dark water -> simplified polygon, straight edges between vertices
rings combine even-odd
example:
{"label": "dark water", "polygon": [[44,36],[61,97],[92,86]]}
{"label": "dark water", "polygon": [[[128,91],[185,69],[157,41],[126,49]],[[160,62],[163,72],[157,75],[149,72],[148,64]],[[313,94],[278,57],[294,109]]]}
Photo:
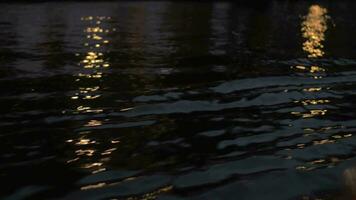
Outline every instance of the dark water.
{"label": "dark water", "polygon": [[271,1],[262,4],[169,2],[40,3],[36,4],[0,4],[0,196],[5,199],[157,199],[164,200],[191,199],[226,200],[244,199],[248,200],[325,199],[336,199],[342,194],[342,175],[344,170],[353,166],[356,143],[353,133],[356,129],[356,39],[356,3],[344,1]]}

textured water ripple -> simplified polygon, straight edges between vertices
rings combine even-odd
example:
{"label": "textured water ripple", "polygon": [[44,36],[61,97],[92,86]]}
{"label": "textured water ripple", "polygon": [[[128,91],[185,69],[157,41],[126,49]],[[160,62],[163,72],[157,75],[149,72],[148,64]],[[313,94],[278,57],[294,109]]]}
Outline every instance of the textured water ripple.
{"label": "textured water ripple", "polygon": [[355,117],[356,73],[355,46],[353,22],[356,4],[352,2],[289,2],[271,1],[260,6],[246,3],[212,2],[207,3],[189,2],[112,2],[12,4],[4,3],[0,6],[0,166],[0,198],[11,199],[172,199],[308,199],[333,198],[343,195],[342,173],[354,166],[356,121]]}

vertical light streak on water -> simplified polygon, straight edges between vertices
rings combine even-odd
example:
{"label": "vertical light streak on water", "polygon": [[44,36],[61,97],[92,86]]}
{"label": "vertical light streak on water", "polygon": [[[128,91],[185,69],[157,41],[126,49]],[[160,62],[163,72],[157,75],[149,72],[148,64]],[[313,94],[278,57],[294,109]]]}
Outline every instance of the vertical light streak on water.
{"label": "vertical light streak on water", "polygon": [[[85,52],[81,54],[80,53],[76,54],[82,58],[78,65],[81,67],[81,71],[77,75],[76,81],[79,87],[76,93],[71,98],[77,106],[73,113],[74,114],[81,114],[90,115],[104,112],[103,108],[95,104],[101,97],[102,81],[106,68],[110,67],[109,61],[105,58],[110,41],[108,38],[108,34],[114,30],[107,26],[112,17],[104,16],[85,16],[80,19],[85,24],[84,35],[84,40],[83,47]],[[103,125],[103,121],[95,118],[89,118],[83,126],[84,130],[78,132],[73,139],[67,141],[77,147],[75,153],[77,157],[68,161],[68,163],[79,161],[82,168],[88,169],[94,173],[105,170],[103,166],[103,162],[109,159],[104,156],[110,154],[113,149],[112,147],[109,154],[107,151],[101,152],[94,147],[98,142],[91,138],[91,127],[97,127]]]}

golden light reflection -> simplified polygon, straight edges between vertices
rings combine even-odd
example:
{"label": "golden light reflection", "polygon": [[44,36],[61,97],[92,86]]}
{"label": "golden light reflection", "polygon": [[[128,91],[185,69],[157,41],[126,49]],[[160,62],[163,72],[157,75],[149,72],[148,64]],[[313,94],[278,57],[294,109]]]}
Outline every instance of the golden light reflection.
{"label": "golden light reflection", "polygon": [[333,129],[337,128],[337,126],[325,126],[327,127],[315,128],[305,128],[303,129],[304,133],[304,136],[309,136],[315,133],[319,133],[327,131]]}
{"label": "golden light reflection", "polygon": [[[327,14],[327,9],[322,7],[318,5],[313,5],[309,7],[308,14],[304,18],[303,22],[301,24],[301,28],[302,36],[305,40],[302,48],[305,53],[306,51],[308,58],[319,58],[323,57],[325,53],[324,48],[323,42],[325,41],[325,33],[327,29],[327,24],[329,17]],[[300,72],[307,72],[314,79],[322,79],[326,71],[323,67],[315,65],[308,66],[300,65],[296,66],[292,66],[292,70],[293,69]]]}
{"label": "golden light reflection", "polygon": [[118,148],[112,148],[110,149],[105,150],[102,154],[101,152],[101,155],[109,155],[110,154]]}
{"label": "golden light reflection", "polygon": [[[319,167],[326,167],[334,166],[338,163],[339,163],[343,160],[345,160],[345,158],[336,157],[332,156],[327,156],[327,157],[316,159],[305,163],[295,168],[298,170],[308,171],[313,170]],[[330,136],[329,138],[317,140],[312,141],[311,145],[315,146],[316,145],[322,145],[336,143],[338,139],[339,140],[350,137],[354,134],[347,133],[341,134],[343,133],[339,134],[338,134]],[[302,145],[304,149],[305,145],[307,144],[299,144],[295,146],[299,149]],[[332,127],[327,127],[329,128],[324,128],[327,129],[332,129]]]}
{"label": "golden light reflection", "polygon": [[67,161],[67,163],[71,163],[76,161],[79,160],[79,157],[77,157],[73,159]]}
{"label": "golden light reflection", "polygon": [[[83,70],[77,75],[77,80],[79,83],[88,79],[102,79],[104,74],[104,68],[111,66],[105,56],[106,48],[110,41],[107,37],[111,30],[105,27],[107,26],[107,22],[111,19],[111,17],[101,16],[85,16],[80,19],[88,25],[83,31],[86,35],[84,44],[83,45],[86,50],[85,54],[77,53],[76,56],[81,56],[82,54],[82,59],[79,63]],[[79,91],[70,98],[76,100],[93,100],[101,97],[99,90],[101,86],[95,85],[91,87],[79,87]],[[88,106],[82,105],[78,107],[77,111],[89,112],[92,111],[97,113],[103,110],[99,109],[93,109]]]}
{"label": "golden light reflection", "polygon": [[325,72],[325,69],[317,66],[312,66],[308,67],[299,65],[295,66],[294,67],[294,68],[299,70],[306,71],[310,72],[311,73]]}
{"label": "golden light reflection", "polygon": [[97,141],[92,141],[89,139],[80,139],[79,141],[74,144],[78,145],[82,145],[95,144],[96,142]]}
{"label": "golden light reflection", "polygon": [[306,106],[307,105],[314,105],[323,104],[330,103],[330,100],[324,99],[326,100],[322,99],[314,99],[310,100],[302,100],[301,103]]}
{"label": "golden light reflection", "polygon": [[133,107],[128,107],[130,108],[125,108],[119,110],[122,112],[128,111],[134,109]]}
{"label": "golden light reflection", "polygon": [[305,171],[309,171],[317,169],[321,167],[331,167],[336,165],[346,159],[344,158],[340,158],[332,156],[333,157],[329,157],[317,159],[307,162],[302,165],[296,167],[297,170]]}
{"label": "golden light reflection", "polygon": [[[304,18],[301,24],[301,29],[302,35],[305,40],[303,44],[303,49],[308,55],[313,63],[314,59],[323,57],[325,53],[323,43],[325,40],[325,33],[327,29],[327,22],[329,18],[327,14],[327,9],[322,7],[318,5],[313,5],[309,7],[308,14]],[[331,101],[327,99],[305,99],[301,100],[294,101],[294,103],[299,104],[305,109],[309,110],[305,112],[294,111],[290,113],[293,115],[303,118],[311,118],[323,116],[327,114],[328,110],[326,109],[310,109],[310,106],[327,104]],[[314,79],[321,79],[325,75],[326,69],[320,66],[314,64],[309,66],[299,65],[290,67],[297,72],[309,76]],[[302,92],[319,92],[324,88],[320,87],[312,87],[308,88],[304,88]]]}
{"label": "golden light reflection", "polygon": [[327,111],[328,110],[313,109],[315,110],[309,110],[309,111],[305,113],[301,112],[291,112],[292,115],[301,116],[303,118],[309,118],[319,116],[325,115]]}
{"label": "golden light reflection", "polygon": [[88,170],[88,168],[99,167],[103,165],[103,163],[102,163],[96,162],[98,163],[93,163],[85,164],[84,163],[83,168],[87,168]]}
{"label": "golden light reflection", "polygon": [[96,150],[90,149],[78,149],[80,150],[76,150],[75,152],[77,155],[78,156],[83,156],[81,155],[89,156],[93,156],[95,151]]}
{"label": "golden light reflection", "polygon": [[325,139],[317,141],[315,141],[313,143],[313,145],[319,145],[333,143],[335,142],[335,140]]}
{"label": "golden light reflection", "polygon": [[[105,57],[106,50],[106,46],[109,42],[107,37],[110,32],[110,29],[104,27],[108,24],[106,22],[112,18],[104,16],[87,16],[80,19],[89,25],[83,31],[86,35],[84,45],[86,52],[83,54],[77,52],[76,56],[81,56],[82,54],[82,59],[79,63],[83,70],[77,75],[77,82],[85,84],[88,79],[102,79],[104,74],[104,69],[111,65]],[[78,91],[70,98],[73,100],[82,100],[89,101],[101,98],[100,89],[102,88],[98,85],[95,85],[91,87],[79,87]],[[97,108],[93,108],[88,105],[79,105],[76,110],[77,113],[99,113],[103,112],[103,109]],[[97,122],[96,125],[100,125]]]}
{"label": "golden light reflection", "polygon": [[310,105],[316,105],[330,103],[330,100],[324,99],[311,99],[309,100],[303,100],[299,101],[299,100],[294,101],[294,103],[300,103],[305,106]]}
{"label": "golden light reflection", "polygon": [[96,120],[91,120],[85,125],[83,126],[89,127],[93,127],[102,125],[102,121]]}
{"label": "golden light reflection", "polygon": [[[73,111],[74,114],[95,114],[104,112],[103,108],[95,106],[98,99],[102,98],[101,91],[103,87],[101,85],[106,71],[110,64],[106,56],[110,42],[109,35],[114,29],[109,28],[111,17],[101,16],[85,16],[80,18],[85,27],[82,32],[84,33],[82,47],[83,51],[75,54],[78,57],[82,57],[79,63],[80,71],[76,76],[76,84],[78,84],[78,90],[69,98],[77,105]],[[111,148],[104,150],[100,150],[100,148],[95,148],[101,143],[96,141],[101,139],[99,138],[93,139],[91,135],[93,131],[89,130],[90,131],[78,131],[79,137],[67,140],[66,142],[73,145],[76,149],[74,152],[74,158],[69,159],[66,163],[75,163],[81,167],[81,168],[88,169],[93,173],[97,173],[106,170],[104,163],[110,160],[109,155],[117,149],[115,148]],[[98,119],[89,119],[83,126],[87,129],[91,127],[103,126],[103,121]],[[83,187],[82,189],[89,189],[104,186],[101,184]]]}
{"label": "golden light reflection", "polygon": [[319,160],[315,160],[310,163],[314,164],[318,164],[326,162],[326,160],[324,159],[317,159]]}
{"label": "golden light reflection", "polygon": [[117,140],[112,140],[111,143],[115,144],[121,142]]}
{"label": "golden light reflection", "polygon": [[323,44],[322,44],[325,39],[325,33],[327,29],[327,20],[328,18],[327,13],[327,9],[322,7],[318,5],[313,5],[309,8],[309,12],[302,24],[302,26],[301,30],[303,34],[303,36],[306,40],[303,44],[303,50],[308,53],[308,57],[313,58],[322,57],[324,54],[323,48],[324,48]]}
{"label": "golden light reflection", "polygon": [[320,87],[313,87],[311,88],[307,88],[303,89],[303,91],[308,92],[317,92],[322,90],[322,88]]}
{"label": "golden light reflection", "polygon": [[92,171],[92,174],[100,173],[101,172],[106,171],[106,168],[99,168],[99,169]]}
{"label": "golden light reflection", "polygon": [[106,183],[99,183],[97,184],[89,185],[81,187],[80,189],[83,190],[93,189],[100,188],[106,186]]}

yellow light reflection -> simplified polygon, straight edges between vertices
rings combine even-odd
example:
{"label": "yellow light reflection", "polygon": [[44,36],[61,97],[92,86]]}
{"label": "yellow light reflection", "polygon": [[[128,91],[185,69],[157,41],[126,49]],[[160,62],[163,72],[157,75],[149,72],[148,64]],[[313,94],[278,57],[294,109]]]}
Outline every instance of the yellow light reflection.
{"label": "yellow light reflection", "polygon": [[311,100],[302,100],[301,102],[304,106],[311,105],[316,105],[330,103],[330,100],[325,100],[321,99],[317,100],[313,99]]}
{"label": "yellow light reflection", "polygon": [[[318,5],[313,5],[309,7],[309,12],[304,18],[303,22],[301,24],[301,28],[302,36],[304,39],[302,50],[307,53],[308,58],[319,58],[323,57],[325,53],[324,48],[323,42],[325,41],[325,33],[327,29],[327,22],[329,18],[327,14],[327,9],[322,7]],[[323,67],[314,65],[310,66],[297,65],[292,68],[298,71],[302,71],[310,73],[310,76],[314,79],[319,79],[323,78],[323,74],[326,70]]]}
{"label": "yellow light reflection", "polygon": [[301,112],[291,112],[292,115],[301,116],[303,118],[310,118],[318,116],[321,116],[326,114],[327,110],[326,110],[314,109],[316,110],[311,110],[305,113]]}
{"label": "yellow light reflection", "polygon": [[325,139],[323,140],[315,141],[314,140],[313,145],[319,145],[333,143],[335,142],[335,140]]}
{"label": "yellow light reflection", "polygon": [[309,8],[309,12],[308,14],[305,18],[305,20],[302,24],[302,28],[301,28],[303,35],[303,36],[306,40],[303,44],[303,50],[308,53],[308,57],[313,58],[321,57],[325,54],[324,53],[323,49],[324,47],[322,43],[325,39],[325,33],[327,29],[327,20],[328,18],[327,13],[327,9],[321,7],[321,6],[317,5],[313,5]]}
{"label": "yellow light reflection", "polygon": [[82,145],[95,144],[96,142],[97,141],[92,141],[89,139],[81,139],[75,144],[78,145]]}
{"label": "yellow light reflection", "polygon": [[106,171],[106,168],[100,168],[96,170],[91,173],[93,174],[101,172]]}
{"label": "yellow light reflection", "polygon": [[112,148],[110,149],[105,150],[102,154],[101,152],[101,155],[109,155],[110,154],[118,148]]}
{"label": "yellow light reflection", "polygon": [[100,97],[102,95],[96,95],[90,96],[92,95],[87,95],[82,99],[95,99]]}
{"label": "yellow light reflection", "polygon": [[78,108],[77,106],[77,111],[83,111],[91,109],[89,108],[91,107],[80,106]]}
{"label": "yellow light reflection", "polygon": [[95,151],[96,150],[90,149],[78,149],[80,150],[76,150],[75,153],[79,156],[83,156],[83,155],[87,156],[91,157],[89,156],[93,156],[93,155]]}
{"label": "yellow light reflection", "polygon": [[329,167],[334,166],[339,163],[346,159],[342,158],[334,157],[328,157],[326,158],[322,158],[314,160],[307,162],[304,164],[296,167],[297,170],[305,171],[309,171],[320,168],[321,167]]}
{"label": "yellow light reflection", "polygon": [[85,164],[84,163],[83,168],[87,168],[88,170],[88,168],[99,167],[103,165],[103,163],[102,163],[96,162],[98,163],[93,163]]}
{"label": "yellow light reflection", "polygon": [[[102,97],[101,91],[102,87],[100,85],[104,76],[105,72],[110,65],[109,61],[106,57],[107,48],[110,42],[108,36],[113,29],[108,28],[110,17],[102,16],[85,16],[80,18],[85,27],[83,33],[83,52],[79,52],[75,54],[77,57],[81,57],[81,61],[78,64],[80,68],[80,71],[77,75],[76,81],[79,86],[78,89],[70,98],[76,103],[76,107],[73,112],[75,114],[101,113],[105,111],[99,107],[95,107],[96,103],[95,102]],[[96,147],[101,143],[89,137],[92,132],[89,127],[97,127],[103,125],[103,121],[96,119],[89,119],[83,126],[90,131],[81,131],[77,137],[66,141],[68,143],[73,145],[76,149],[74,152],[74,158],[69,159],[67,163],[79,165],[82,168],[89,169],[92,173],[96,173],[107,170],[103,164],[110,160],[111,153],[117,149],[115,148],[106,148],[106,151]],[[90,189],[104,186],[104,184],[93,185],[85,186],[80,189]]]}
{"label": "yellow light reflection", "polygon": [[[302,47],[303,51],[307,53],[309,58],[311,58],[310,61],[313,62],[318,58],[323,57],[325,53],[323,43],[325,40],[325,33],[327,29],[327,22],[329,18],[327,14],[327,9],[322,7],[318,5],[313,5],[309,7],[308,14],[304,18],[301,24],[301,28],[302,36],[305,40]],[[291,112],[292,115],[301,117],[302,118],[309,118],[320,117],[326,115],[328,111],[326,108],[314,109],[310,109],[315,105],[321,105],[330,103],[330,100],[326,99],[306,99],[302,100],[298,100],[293,102],[299,104],[305,109],[309,109],[305,112],[301,112],[297,111]],[[300,65],[290,67],[300,74],[301,71],[305,75],[310,76],[314,79],[321,79],[326,73],[326,69],[320,66],[314,64],[306,66]],[[309,88],[304,88],[303,91],[308,93],[311,92],[315,93],[319,92],[324,89],[321,87],[311,87]]]}
{"label": "yellow light reflection", "polygon": [[298,66],[294,66],[294,68],[299,70],[306,71],[307,71],[311,73],[316,73],[325,72],[325,69],[321,67],[315,66],[308,67],[299,65]]}
{"label": "yellow light reflection", "polygon": [[311,66],[309,71],[311,72],[309,73],[323,72],[325,71],[325,69],[317,66]]}
{"label": "yellow light reflection", "polygon": [[94,86],[96,87],[89,87],[83,88],[85,87],[80,87],[79,89],[81,93],[94,92],[100,89],[100,87],[98,86]]}
{"label": "yellow light reflection", "polygon": [[103,187],[107,184],[105,183],[99,183],[97,184],[89,185],[81,187],[80,189],[83,190],[94,189]]}
{"label": "yellow light reflection", "polygon": [[[99,79],[103,78],[104,68],[111,66],[105,57],[105,49],[104,45],[109,43],[107,36],[110,32],[108,28],[107,30],[105,27],[107,20],[111,19],[110,17],[102,16],[85,16],[80,19],[89,25],[84,30],[84,34],[86,34],[84,46],[87,51],[83,56],[83,59],[78,63],[84,70],[78,74],[77,82],[85,81],[85,79]],[[79,92],[70,98],[76,100],[92,100],[102,97],[98,94],[100,87],[96,85],[97,86],[82,88],[84,87],[79,87]],[[102,109],[93,109],[88,106],[82,105],[76,111],[91,112],[100,112]],[[82,54],[78,53],[75,55],[79,56]],[[92,23],[95,21],[96,19],[96,23]]]}
{"label": "yellow light reflection", "polygon": [[90,127],[98,126],[102,125],[102,121],[96,120],[91,120],[85,125],[83,126]]}
{"label": "yellow light reflection", "polygon": [[79,160],[79,157],[77,157],[73,159],[67,161],[67,163],[71,163],[76,161]]}
{"label": "yellow light reflection", "polygon": [[311,88],[307,88],[303,89],[303,91],[310,92],[315,92],[320,91],[323,89],[320,87],[313,87]]}
{"label": "yellow light reflection", "polygon": [[133,107],[130,107],[121,109],[119,110],[122,112],[128,111],[134,109]]}

